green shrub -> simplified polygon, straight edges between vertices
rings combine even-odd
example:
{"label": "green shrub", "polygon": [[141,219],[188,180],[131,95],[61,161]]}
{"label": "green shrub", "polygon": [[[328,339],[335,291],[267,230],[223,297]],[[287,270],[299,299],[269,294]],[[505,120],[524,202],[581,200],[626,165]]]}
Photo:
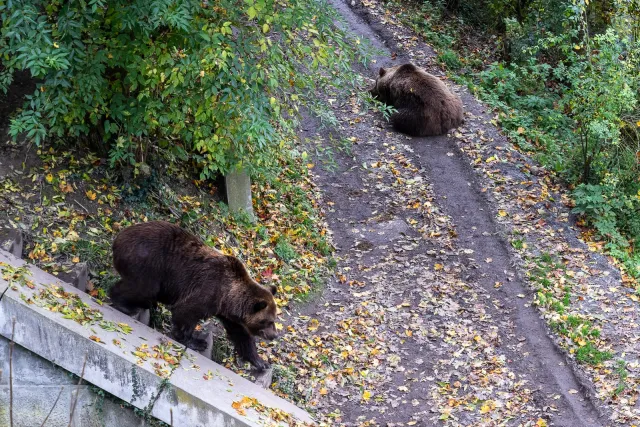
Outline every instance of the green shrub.
{"label": "green shrub", "polygon": [[[637,74],[640,45],[628,32],[631,27],[613,26],[595,35],[588,7],[583,5],[566,9],[560,24],[555,17],[549,28],[564,28],[559,35],[547,30],[532,34],[526,31],[527,22],[510,21],[506,27],[510,30],[513,64],[493,63],[477,74],[478,87],[483,98],[501,111],[500,121],[507,134],[522,148],[533,154],[537,160],[554,171],[576,188],[573,194],[576,205],[574,212],[584,215],[600,237],[607,241],[610,253],[621,259],[634,276],[640,274],[637,264],[636,243],[640,237],[639,214],[640,166],[637,156],[639,142],[637,98],[640,88]],[[639,18],[628,12],[626,17],[637,23]],[[530,38],[525,42],[517,41],[526,34]]]}
{"label": "green shrub", "polygon": [[462,63],[456,52],[450,49],[446,49],[438,54],[438,60],[442,63],[448,68],[452,70],[457,70],[462,67]]}
{"label": "green shrub", "polygon": [[281,2],[274,0],[216,1],[184,0],[0,0],[0,54],[2,58],[0,89],[6,90],[14,70],[28,70],[39,82],[36,92],[29,97],[22,112],[11,122],[12,136],[24,133],[39,145],[47,137],[88,137],[98,149],[108,153],[112,165],[136,165],[145,162],[148,155],[155,151],[165,152],[184,160],[189,158],[198,166],[203,179],[239,166],[255,171],[275,167],[279,151],[283,149],[283,134],[292,130],[299,107],[305,104],[312,109],[327,107],[311,101],[316,92],[335,87],[345,87],[358,83],[350,65],[357,59],[366,59],[367,53],[360,42],[349,37],[337,27],[334,10],[323,0]]}

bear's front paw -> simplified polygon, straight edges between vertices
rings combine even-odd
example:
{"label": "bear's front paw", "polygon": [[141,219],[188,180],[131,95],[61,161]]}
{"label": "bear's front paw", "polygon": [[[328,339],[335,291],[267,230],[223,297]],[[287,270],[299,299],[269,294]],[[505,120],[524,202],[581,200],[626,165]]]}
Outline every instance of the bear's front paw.
{"label": "bear's front paw", "polygon": [[198,338],[192,338],[189,342],[187,346],[189,348],[197,352],[200,352],[205,350],[208,346],[207,340]]}
{"label": "bear's front paw", "polygon": [[262,371],[270,368],[270,364],[259,357],[255,358],[257,359],[251,361],[250,363],[255,367],[257,371]]}

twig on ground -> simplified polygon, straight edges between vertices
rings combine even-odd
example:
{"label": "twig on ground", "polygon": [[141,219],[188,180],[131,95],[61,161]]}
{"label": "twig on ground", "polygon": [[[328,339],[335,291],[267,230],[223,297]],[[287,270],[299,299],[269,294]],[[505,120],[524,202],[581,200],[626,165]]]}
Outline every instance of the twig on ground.
{"label": "twig on ground", "polygon": [[84,209],[86,213],[90,213],[88,209],[79,202],[76,200],[73,201],[80,206],[80,207]]}
{"label": "twig on ground", "polygon": [[88,352],[85,352],[85,354],[82,368],[80,378],[77,385],[76,390],[75,396],[74,396],[71,409],[69,422],[68,427],[71,427],[74,413],[76,407],[77,401],[79,397],[80,387],[84,375],[86,364]]}

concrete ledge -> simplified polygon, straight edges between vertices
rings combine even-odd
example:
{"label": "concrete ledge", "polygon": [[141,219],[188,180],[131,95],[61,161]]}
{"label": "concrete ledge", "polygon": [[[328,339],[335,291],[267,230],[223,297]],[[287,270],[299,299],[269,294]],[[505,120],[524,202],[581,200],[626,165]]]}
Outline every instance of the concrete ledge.
{"label": "concrete ledge", "polygon": [[[0,334],[10,339],[12,318],[16,319],[15,342],[72,373],[80,375],[85,354],[87,358],[84,380],[141,409],[147,410],[158,419],[168,423],[173,410],[173,426],[248,426],[274,424],[269,410],[264,410],[260,405],[290,414],[301,422],[313,423],[311,417],[304,411],[199,354],[174,343],[158,332],[107,306],[101,306],[89,296],[37,268],[27,265],[7,252],[0,250],[0,295],[4,294],[0,302]],[[21,272],[15,274],[16,268],[22,268]]]}

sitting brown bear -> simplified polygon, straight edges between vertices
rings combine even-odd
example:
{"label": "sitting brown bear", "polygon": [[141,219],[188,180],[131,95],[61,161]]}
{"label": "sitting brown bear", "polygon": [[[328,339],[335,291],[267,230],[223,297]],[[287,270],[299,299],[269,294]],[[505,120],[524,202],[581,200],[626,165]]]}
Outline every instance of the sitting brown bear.
{"label": "sitting brown bear", "polygon": [[271,340],[277,336],[275,325],[277,307],[274,298],[276,287],[265,288],[252,279],[241,262],[236,257],[224,255],[208,247],[196,237],[175,225],[161,220],[131,226],[119,233],[113,244],[114,267],[122,277],[110,290],[110,297],[115,308],[129,315],[135,315],[140,309],[151,308],[157,301],[170,307],[172,314],[172,335],[176,340],[197,351],[205,350],[207,341],[193,337],[195,327],[200,320],[215,316],[221,321],[239,356],[259,369],[266,369],[269,365],[258,356],[253,336]]}
{"label": "sitting brown bear", "polygon": [[374,98],[394,107],[397,111],[391,115],[390,119],[394,127],[405,134],[416,136],[430,136],[444,134],[450,129],[461,125],[464,121],[462,102],[458,96],[450,91],[441,80],[412,64],[408,63],[403,65],[380,69],[375,85],[370,91]]}

